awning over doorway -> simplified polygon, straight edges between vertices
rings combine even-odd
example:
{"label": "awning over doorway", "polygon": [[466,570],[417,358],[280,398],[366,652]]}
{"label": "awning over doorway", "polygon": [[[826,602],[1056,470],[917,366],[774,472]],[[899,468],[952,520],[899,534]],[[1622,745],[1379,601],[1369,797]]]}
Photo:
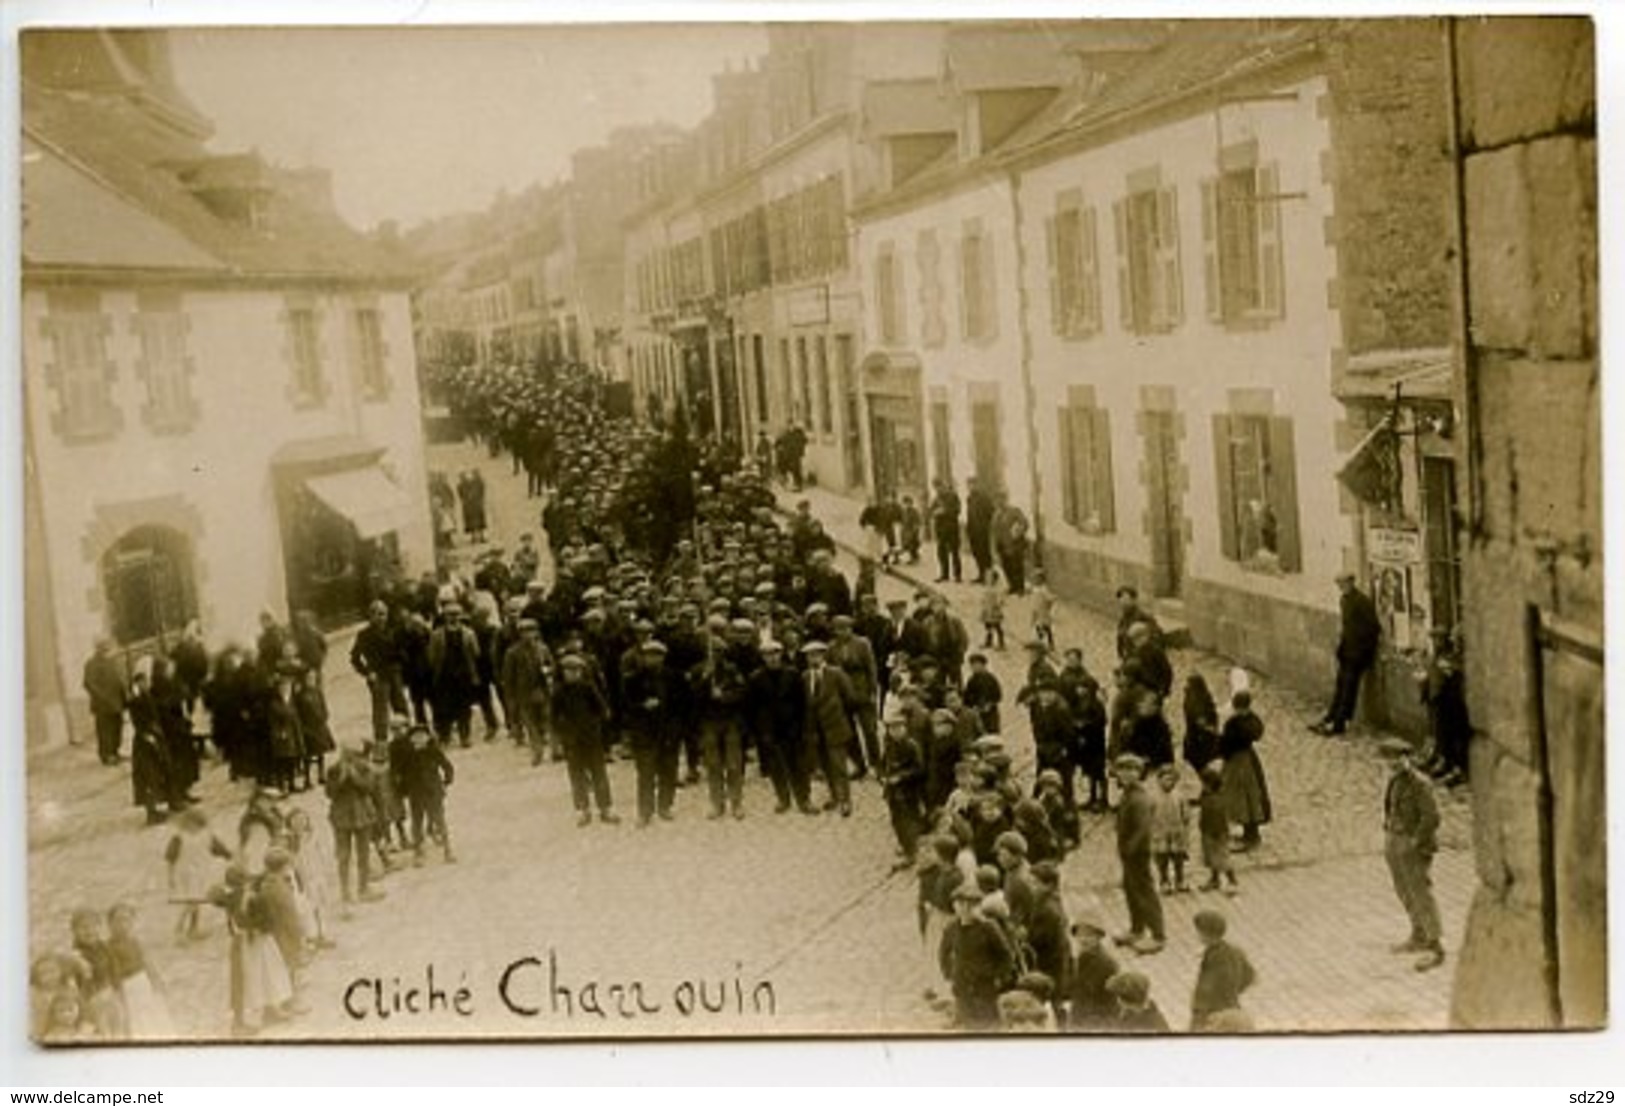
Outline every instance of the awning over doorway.
{"label": "awning over doorway", "polygon": [[398,529],[411,519],[411,504],[405,493],[375,465],[308,477],[304,482],[306,488],[324,504],[353,523],[362,539],[372,539]]}

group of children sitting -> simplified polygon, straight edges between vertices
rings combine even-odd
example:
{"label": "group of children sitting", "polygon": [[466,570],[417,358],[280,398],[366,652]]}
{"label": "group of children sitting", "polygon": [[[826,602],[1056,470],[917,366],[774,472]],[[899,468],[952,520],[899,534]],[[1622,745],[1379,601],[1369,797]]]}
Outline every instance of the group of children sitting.
{"label": "group of children sitting", "polygon": [[35,1040],[52,1043],[105,1040],[166,1040],[176,1036],[161,982],[150,968],[135,929],[137,909],[127,902],[120,902],[105,911],[90,907],[75,909],[70,920],[71,948],[38,955],[30,966],[31,1032]]}

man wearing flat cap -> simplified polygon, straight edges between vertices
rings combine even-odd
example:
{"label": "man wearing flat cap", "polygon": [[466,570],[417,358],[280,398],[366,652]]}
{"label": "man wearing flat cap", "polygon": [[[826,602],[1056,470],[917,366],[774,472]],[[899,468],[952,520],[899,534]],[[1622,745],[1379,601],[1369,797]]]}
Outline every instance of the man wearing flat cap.
{"label": "man wearing flat cap", "polygon": [[966,1029],[990,1029],[999,1025],[998,998],[1015,980],[1019,967],[1013,948],[996,922],[982,915],[980,906],[983,896],[973,879],[962,884],[953,892],[954,920],[945,928],[939,950],[939,966],[945,978],[950,981],[955,1003],[955,1026]]}
{"label": "man wearing flat cap", "polygon": [[551,687],[554,675],[552,658],[542,639],[539,626],[533,619],[521,618],[517,624],[520,639],[503,654],[501,678],[504,702],[508,704],[510,725],[516,741],[529,746],[532,767],[539,765],[550,751],[553,762],[563,758],[556,739],[551,736],[548,718]]}
{"label": "man wearing flat cap", "polygon": [[861,779],[867,775],[869,763],[878,764],[880,759],[878,724],[878,709],[880,684],[878,664],[870,643],[855,633],[853,617],[839,614],[832,621],[832,634],[827,661],[847,674],[858,700],[852,711],[852,721],[860,740],[851,743],[854,779]]}
{"label": "man wearing flat cap", "polygon": [[1309,728],[1314,732],[1328,736],[1342,735],[1354,718],[1361,681],[1376,659],[1381,632],[1381,621],[1374,603],[1369,596],[1360,590],[1353,573],[1343,572],[1335,579],[1340,593],[1340,635],[1335,654],[1337,669],[1333,696],[1324,717]]}
{"label": "man wearing flat cap", "polygon": [[843,817],[850,816],[852,807],[847,767],[848,747],[853,739],[849,718],[857,697],[846,674],[840,669],[828,663],[828,646],[821,641],[811,641],[802,648],[807,663],[804,738],[808,753],[823,770],[829,790],[825,810],[838,809]]}
{"label": "man wearing flat cap", "polygon": [[638,825],[646,828],[656,815],[666,822],[673,819],[681,738],[672,725],[673,676],[667,665],[668,649],[661,641],[647,636],[639,645],[637,661],[624,678],[623,687],[630,741],[635,763]]}
{"label": "man wearing flat cap", "polygon": [[1130,930],[1115,937],[1116,944],[1130,946],[1143,956],[1157,953],[1165,946],[1165,929],[1163,911],[1154,880],[1152,846],[1153,803],[1143,786],[1144,760],[1132,753],[1124,753],[1115,760],[1114,768],[1122,790],[1116,822],[1118,852],[1123,874],[1123,888],[1130,920]]}
{"label": "man wearing flat cap", "polygon": [[803,741],[806,689],[800,673],[788,662],[784,641],[770,637],[761,646],[762,666],[749,677],[745,705],[749,729],[763,767],[772,783],[777,801],[775,813],[788,812],[792,803],[803,814],[817,814],[810,802],[808,767]]}
{"label": "man wearing flat cap", "polygon": [[1438,907],[1431,885],[1431,864],[1436,851],[1440,815],[1431,784],[1415,766],[1411,744],[1398,737],[1383,740],[1379,750],[1391,761],[1391,772],[1384,797],[1385,856],[1395,891],[1410,920],[1411,931],[1408,939],[1394,946],[1394,953],[1422,953],[1413,966],[1420,973],[1439,967],[1445,961]]}

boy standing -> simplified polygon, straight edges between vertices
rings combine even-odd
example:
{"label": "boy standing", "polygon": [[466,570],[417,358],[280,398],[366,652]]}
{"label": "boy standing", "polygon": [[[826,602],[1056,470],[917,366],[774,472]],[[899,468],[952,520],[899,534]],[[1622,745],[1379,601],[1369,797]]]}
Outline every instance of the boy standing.
{"label": "boy standing", "polygon": [[445,792],[454,780],[455,771],[441,744],[433,739],[428,727],[414,726],[409,733],[411,754],[405,758],[403,778],[405,796],[410,810],[415,866],[423,865],[425,822],[430,836],[441,842],[445,863],[454,862],[444,808]]}
{"label": "boy standing", "polygon": [[1166,943],[1163,913],[1153,877],[1152,834],[1153,815],[1151,801],[1143,786],[1144,760],[1131,753],[1117,757],[1115,768],[1122,794],[1117,813],[1117,846],[1123,873],[1123,887],[1130,919],[1130,930],[1114,938],[1118,945],[1131,946],[1143,956],[1160,952]]}
{"label": "boy standing", "polygon": [[1240,996],[1256,980],[1256,974],[1246,954],[1225,939],[1227,925],[1225,917],[1215,910],[1205,909],[1196,914],[1193,921],[1204,950],[1193,994],[1191,1028],[1194,1033],[1212,1029],[1215,1017],[1226,1011],[1240,1011]]}
{"label": "boy standing", "polygon": [[610,714],[609,708],[597,685],[587,677],[587,660],[578,652],[565,654],[560,663],[563,679],[553,702],[553,723],[564,749],[571,786],[573,803],[578,815],[578,826],[585,827],[592,822],[591,806],[595,801],[602,823],[617,824],[620,818],[612,812],[612,799],[605,761],[604,728]]}
{"label": "boy standing", "polygon": [[922,752],[908,732],[908,719],[900,713],[893,713],[887,718],[880,774],[892,826],[898,842],[900,858],[894,866],[895,871],[912,867],[915,861],[918,841],[924,822],[924,793],[926,769]]}

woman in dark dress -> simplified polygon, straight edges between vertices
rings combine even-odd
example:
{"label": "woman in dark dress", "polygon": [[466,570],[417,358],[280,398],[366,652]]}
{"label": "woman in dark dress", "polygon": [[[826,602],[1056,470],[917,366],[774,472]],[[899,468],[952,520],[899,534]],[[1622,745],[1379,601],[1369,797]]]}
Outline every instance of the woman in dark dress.
{"label": "woman in dark dress", "polygon": [[1182,757],[1198,774],[1219,756],[1219,719],[1215,701],[1203,676],[1193,673],[1187,678],[1182,705],[1185,722],[1185,733],[1182,749]]}
{"label": "woman in dark dress", "polygon": [[1271,802],[1263,766],[1254,747],[1264,734],[1264,722],[1252,711],[1250,692],[1238,690],[1232,698],[1232,714],[1226,721],[1220,734],[1219,753],[1223,760],[1222,790],[1231,823],[1241,825],[1243,832],[1240,846],[1243,850],[1254,848],[1260,843],[1259,827],[1272,819]]}
{"label": "woman in dark dress", "polygon": [[186,689],[176,676],[171,663],[163,656],[155,656],[152,663],[150,695],[156,713],[159,735],[165,750],[168,767],[168,782],[174,797],[183,807],[191,798],[189,791],[199,780],[199,763],[189,714],[186,705]]}
{"label": "woman in dark dress", "polygon": [[127,706],[134,730],[131,761],[131,777],[134,805],[145,808],[148,826],[165,822],[165,815],[159,811],[159,804],[168,804],[172,798],[167,751],[160,728],[158,712],[149,688],[150,676],[143,664],[134,673]]}

